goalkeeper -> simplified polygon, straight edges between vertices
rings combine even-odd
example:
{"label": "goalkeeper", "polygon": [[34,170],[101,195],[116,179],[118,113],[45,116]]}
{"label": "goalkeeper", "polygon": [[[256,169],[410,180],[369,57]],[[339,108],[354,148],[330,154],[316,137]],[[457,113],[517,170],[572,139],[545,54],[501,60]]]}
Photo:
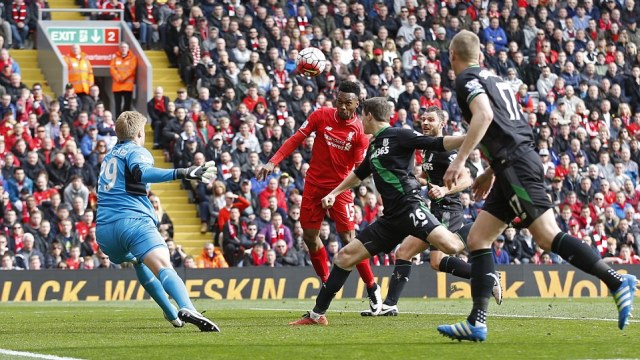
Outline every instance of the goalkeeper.
{"label": "goalkeeper", "polygon": [[[209,182],[216,176],[215,162],[209,162],[202,166],[174,169],[161,169],[153,167],[153,157],[144,147],[146,118],[138,112],[128,111],[122,113],[118,118],[115,125],[117,137],[119,141],[105,157],[101,165],[98,186],[97,241],[102,251],[109,256],[112,263],[132,262],[139,282],[162,309],[167,320],[175,327],[182,327],[186,321],[198,326],[201,331],[219,331],[218,326],[195,310],[183,282],[172,267],[168,249],[156,226],[158,221],[153,207],[147,196],[149,184],[181,179]],[[177,302],[179,310],[170,302],[167,293]]]}

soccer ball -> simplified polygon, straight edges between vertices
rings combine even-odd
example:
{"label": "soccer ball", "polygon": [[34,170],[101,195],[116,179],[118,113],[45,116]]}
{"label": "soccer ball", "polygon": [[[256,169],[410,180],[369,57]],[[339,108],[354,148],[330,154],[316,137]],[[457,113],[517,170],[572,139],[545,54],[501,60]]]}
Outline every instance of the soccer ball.
{"label": "soccer ball", "polygon": [[296,60],[296,68],[297,72],[307,76],[313,77],[318,75],[323,72],[326,64],[326,59],[323,53],[320,49],[313,47],[309,47],[300,51]]}

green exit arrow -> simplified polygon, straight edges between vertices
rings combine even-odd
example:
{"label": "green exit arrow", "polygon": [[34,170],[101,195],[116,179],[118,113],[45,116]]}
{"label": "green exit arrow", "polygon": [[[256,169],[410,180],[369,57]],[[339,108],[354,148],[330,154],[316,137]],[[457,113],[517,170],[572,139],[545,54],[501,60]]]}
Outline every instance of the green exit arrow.
{"label": "green exit arrow", "polygon": [[86,29],[76,28],[64,28],[52,27],[47,29],[47,33],[54,44],[59,45],[70,45],[74,44],[85,45],[101,45],[105,43],[105,29],[103,28]]}
{"label": "green exit arrow", "polygon": [[91,41],[94,43],[102,42],[103,36],[101,36],[103,32],[102,30],[94,29],[91,37]]}

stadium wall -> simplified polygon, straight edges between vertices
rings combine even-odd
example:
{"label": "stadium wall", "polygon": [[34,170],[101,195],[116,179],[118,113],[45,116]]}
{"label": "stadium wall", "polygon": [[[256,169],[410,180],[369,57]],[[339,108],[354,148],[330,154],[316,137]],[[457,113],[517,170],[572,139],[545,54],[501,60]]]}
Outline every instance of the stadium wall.
{"label": "stadium wall", "polygon": [[[149,299],[137,281],[133,270],[118,270],[96,269],[84,271],[52,270],[34,271],[0,271],[0,302],[24,302],[58,300],[63,301],[113,301]],[[307,299],[315,297],[320,286],[319,280],[310,267],[270,268],[255,268],[205,269],[178,269],[178,273],[182,276],[192,298],[215,299]],[[526,297],[603,297],[609,295],[606,286],[595,278],[569,266],[556,265],[544,266],[522,265],[499,267],[502,277],[505,298]],[[442,273],[436,273],[427,266],[413,267],[410,283],[405,287],[404,296],[430,298],[470,298],[470,287],[468,281]],[[362,298],[366,296],[364,285],[354,273],[336,298]],[[376,267],[374,271],[385,295],[392,267]],[[640,266],[619,266],[620,272],[640,275]]]}

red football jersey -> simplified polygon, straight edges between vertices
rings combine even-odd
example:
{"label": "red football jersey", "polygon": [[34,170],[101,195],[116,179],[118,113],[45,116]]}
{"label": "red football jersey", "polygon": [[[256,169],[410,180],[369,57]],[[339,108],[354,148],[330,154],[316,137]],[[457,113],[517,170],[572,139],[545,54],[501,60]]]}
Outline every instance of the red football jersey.
{"label": "red football jersey", "polygon": [[340,119],[335,108],[320,108],[312,113],[299,129],[305,136],[309,136],[312,132],[316,133],[309,170],[307,174],[306,183],[319,187],[333,189],[342,182],[356,166],[362,162],[369,144],[368,137],[364,134],[362,122],[355,114],[352,118],[346,121]]}

